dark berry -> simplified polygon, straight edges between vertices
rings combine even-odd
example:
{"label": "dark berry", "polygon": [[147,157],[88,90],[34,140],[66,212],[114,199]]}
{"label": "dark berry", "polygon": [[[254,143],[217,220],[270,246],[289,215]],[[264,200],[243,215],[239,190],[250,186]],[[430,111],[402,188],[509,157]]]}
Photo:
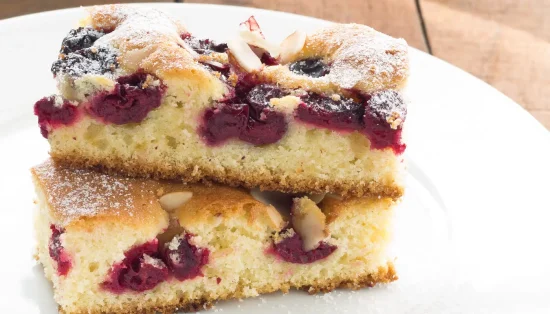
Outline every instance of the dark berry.
{"label": "dark berry", "polygon": [[184,33],[181,37],[193,50],[199,54],[209,54],[214,52],[221,53],[225,52],[228,49],[227,44],[223,43],[217,43],[210,39],[198,39],[194,37],[188,33]]}
{"label": "dark berry", "polygon": [[205,248],[199,248],[189,242],[192,236],[190,233],[184,233],[186,234],[174,238],[171,242],[165,244],[165,248],[162,254],[167,265],[171,270],[175,278],[181,281],[194,278],[202,275],[201,268],[208,263],[209,257],[209,250]]}
{"label": "dark berry", "polygon": [[[396,154],[403,153],[407,145],[401,143],[402,125],[406,115],[406,108],[402,97],[397,91],[387,90],[373,94],[367,101],[363,118],[364,126],[364,132],[371,142],[371,147],[377,149],[383,149],[389,147],[393,149]],[[395,123],[392,128],[392,120],[399,119],[402,123]]]}
{"label": "dark berry", "polygon": [[287,128],[287,123],[283,114],[274,110],[269,101],[273,98],[280,98],[286,95],[281,89],[275,86],[263,84],[253,87],[246,96],[246,101],[250,107],[250,112],[248,124],[239,137],[242,140],[255,145],[264,145],[274,143],[280,140],[286,132]]}
{"label": "dark berry", "polygon": [[113,73],[118,66],[117,59],[117,54],[114,49],[101,46],[102,47],[90,47],[66,54],[62,54],[59,59],[52,64],[51,70],[54,75],[57,75],[63,73],[73,76],[81,76],[87,74],[98,74]]}
{"label": "dark berry", "polygon": [[[38,121],[42,135],[46,138],[48,138],[50,128],[54,128],[63,125],[70,125],[76,121],[80,114],[78,107],[73,105],[66,100],[60,98],[60,96],[51,96],[40,99],[34,106],[34,114],[38,117]],[[61,103],[56,103],[56,99],[61,100]]]}
{"label": "dark berry", "polygon": [[255,145],[265,145],[275,143],[279,141],[283,137],[287,130],[287,123],[283,114],[272,110],[264,110],[260,115],[260,119],[249,118],[248,124],[240,134],[239,139]]}
{"label": "dark berry", "polygon": [[69,271],[72,265],[71,260],[65,249],[61,243],[60,237],[64,232],[64,228],[57,228],[54,224],[50,225],[50,230],[53,232],[49,241],[49,254],[52,259],[56,262],[57,266],[57,272],[59,276],[65,276]]}
{"label": "dark berry", "polygon": [[255,145],[264,145],[274,143],[280,140],[286,132],[287,128],[287,123],[283,114],[274,110],[269,101],[273,98],[279,98],[287,95],[282,90],[275,86],[269,85],[249,85],[244,82],[235,87],[234,93],[230,98],[222,100],[215,108],[206,110],[203,116],[203,121],[200,131],[207,143],[213,145],[221,143],[230,138],[237,137],[242,140]]}
{"label": "dark berry", "polygon": [[261,57],[261,62],[266,65],[271,66],[278,65],[279,63],[276,58],[273,58],[268,52],[264,52]]}
{"label": "dark berry", "polygon": [[338,96],[337,100],[318,94],[309,94],[303,97],[303,101],[296,110],[296,114],[297,118],[303,121],[314,124],[321,127],[338,130],[357,130],[362,128],[362,119],[364,111],[363,105],[349,98],[345,98]]}
{"label": "dark berry", "polygon": [[152,289],[159,283],[165,280],[169,277],[169,271],[168,269],[162,260],[147,255],[143,255],[130,263],[125,271],[123,271],[119,277],[121,285],[131,290],[140,292]]}
{"label": "dark berry", "polygon": [[219,144],[233,137],[238,137],[248,122],[249,110],[249,106],[245,104],[230,104],[220,103],[215,107],[206,110],[203,116],[203,123],[200,132],[201,134],[208,144],[214,145]]}
{"label": "dark berry", "polygon": [[251,117],[257,120],[264,121],[266,117],[261,117],[262,113],[266,113],[268,111],[272,111],[272,107],[269,101],[273,98],[280,98],[288,95],[279,88],[272,85],[258,85],[252,88],[248,93],[246,97],[246,102],[251,106],[250,113]]}
{"label": "dark berry", "polygon": [[294,62],[289,65],[289,69],[294,73],[311,77],[316,78],[322,77],[328,74],[330,70],[329,66],[325,64],[322,60],[318,59],[307,59]]}
{"label": "dark berry", "polygon": [[218,72],[220,72],[225,78],[229,77],[230,73],[230,68],[229,64],[223,64],[213,61],[205,61],[201,63],[208,67],[212,70]]}
{"label": "dark berry", "polygon": [[[273,243],[273,246],[269,252],[278,256],[282,259],[287,262],[299,264],[308,264],[326,258],[338,248],[335,246],[322,241],[317,248],[309,251],[303,251],[303,241],[298,233],[294,233],[293,235],[288,237],[277,243]],[[284,229],[281,233],[285,232]]]}
{"label": "dark berry", "polygon": [[112,91],[99,93],[92,98],[87,108],[91,114],[102,119],[107,122],[116,124],[139,123],[144,119],[150,111],[160,106],[163,94],[166,88],[157,78],[149,74],[139,72],[131,75],[118,78],[117,83]]}
{"label": "dark berry", "polygon": [[158,240],[151,241],[135,247],[124,253],[125,257],[121,262],[117,263],[112,267],[107,280],[102,283],[102,287],[114,293],[122,293],[127,289],[135,291],[145,291],[153,288],[159,283],[169,278],[170,274],[168,269],[158,254]]}
{"label": "dark berry", "polygon": [[89,27],[79,27],[79,28],[71,30],[67,36],[63,39],[61,48],[60,53],[64,54],[68,54],[83,49],[91,47],[95,42],[96,40],[106,34]]}

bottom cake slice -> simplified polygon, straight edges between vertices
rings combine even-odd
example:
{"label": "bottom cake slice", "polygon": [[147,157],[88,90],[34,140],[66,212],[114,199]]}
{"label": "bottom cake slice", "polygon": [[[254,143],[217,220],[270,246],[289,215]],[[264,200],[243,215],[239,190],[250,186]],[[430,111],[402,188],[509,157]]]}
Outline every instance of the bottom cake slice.
{"label": "bottom cake slice", "polygon": [[55,299],[62,313],[148,313],[203,309],[216,300],[249,297],[280,290],[286,292],[291,288],[304,289],[311,293],[345,287],[354,289],[392,281],[397,279],[387,248],[390,241],[394,202],[388,198],[358,198],[343,200],[327,195],[321,200],[317,197],[295,197],[289,205],[290,212],[279,211],[273,206],[259,201],[246,190],[219,186],[186,185],[176,182],[135,179],[103,174],[87,170],[73,170],[47,161],[31,170],[37,193],[38,209],[35,224],[38,247],[37,258],[44,268],[46,277],[53,283]]}

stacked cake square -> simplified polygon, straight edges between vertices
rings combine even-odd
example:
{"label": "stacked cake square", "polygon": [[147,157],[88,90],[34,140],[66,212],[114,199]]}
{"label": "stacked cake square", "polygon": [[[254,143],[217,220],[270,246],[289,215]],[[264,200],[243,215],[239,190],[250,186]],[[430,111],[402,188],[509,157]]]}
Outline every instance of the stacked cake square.
{"label": "stacked cake square", "polygon": [[402,130],[407,108],[401,93],[408,75],[407,43],[357,24],[334,24],[309,35],[297,30],[278,45],[267,40],[253,16],[240,25],[235,36],[224,43],[196,37],[177,20],[157,10],[121,5],[90,7],[87,18],[63,40],[59,58],[51,65],[59,93],[39,100],[34,107],[42,135],[50,142],[52,159],[31,169],[37,193],[38,210],[36,217],[37,258],[54,288],[54,296],[62,313],[148,313],[204,309],[218,300],[249,297],[294,288],[316,293],[343,287],[356,289],[398,279],[387,248],[391,240],[393,211],[404,191],[404,171]]}

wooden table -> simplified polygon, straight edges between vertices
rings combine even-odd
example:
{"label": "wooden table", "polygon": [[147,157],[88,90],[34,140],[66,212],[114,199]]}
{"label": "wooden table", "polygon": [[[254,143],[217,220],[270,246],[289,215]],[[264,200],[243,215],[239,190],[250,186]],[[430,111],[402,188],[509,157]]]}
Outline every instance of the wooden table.
{"label": "wooden table", "polygon": [[[519,103],[550,130],[550,74],[550,25],[550,0],[197,0],[185,2],[215,3],[247,6],[291,12],[341,22],[353,22],[366,24],[393,36],[405,38],[411,46],[430,53],[459,67],[482,79]],[[59,0],[55,1],[31,0],[5,0],[0,3],[0,19],[23,14],[61,8],[112,2],[104,0]],[[173,2],[169,1],[140,0],[123,1],[116,2]]]}

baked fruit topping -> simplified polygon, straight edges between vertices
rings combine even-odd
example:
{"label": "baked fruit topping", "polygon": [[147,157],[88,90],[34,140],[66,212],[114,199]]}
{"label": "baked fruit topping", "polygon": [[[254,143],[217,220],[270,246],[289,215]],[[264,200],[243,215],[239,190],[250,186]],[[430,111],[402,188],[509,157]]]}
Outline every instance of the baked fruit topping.
{"label": "baked fruit topping", "polygon": [[117,58],[118,55],[115,49],[104,46],[91,46],[93,47],[86,48],[65,54],[61,54],[58,60],[57,60],[52,64],[51,71],[55,76],[61,74],[67,74],[73,77],[78,77],[87,74],[91,74],[100,75],[113,73],[117,69],[118,65]]}
{"label": "baked fruit topping", "polygon": [[67,36],[63,39],[61,48],[60,53],[65,54],[73,53],[79,50],[91,47],[95,42],[96,40],[105,35],[105,33],[90,27],[79,27],[79,28],[71,30]]}

